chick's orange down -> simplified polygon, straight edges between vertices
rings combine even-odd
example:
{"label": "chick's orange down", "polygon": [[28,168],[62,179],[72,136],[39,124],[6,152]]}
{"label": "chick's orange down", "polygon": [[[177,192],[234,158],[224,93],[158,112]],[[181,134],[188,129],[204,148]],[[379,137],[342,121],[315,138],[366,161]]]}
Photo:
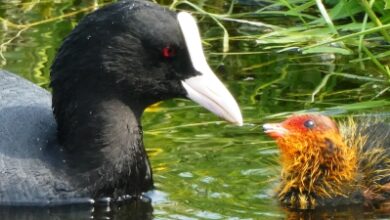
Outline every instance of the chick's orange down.
{"label": "chick's orange down", "polygon": [[278,189],[278,196],[281,202],[287,207],[301,209],[311,209],[321,206],[331,205],[370,204],[380,202],[390,198],[390,125],[380,121],[356,123],[351,119],[343,124],[337,125],[333,120],[326,116],[318,114],[293,115],[281,123],[270,123],[263,126],[265,133],[276,140],[281,153],[280,161],[282,166],[281,183]]}

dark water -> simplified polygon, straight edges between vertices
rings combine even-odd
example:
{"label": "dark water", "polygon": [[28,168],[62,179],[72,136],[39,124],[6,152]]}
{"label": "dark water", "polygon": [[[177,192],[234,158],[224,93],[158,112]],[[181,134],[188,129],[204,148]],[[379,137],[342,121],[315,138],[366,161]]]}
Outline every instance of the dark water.
{"label": "dark water", "polygon": [[[174,100],[161,103],[147,111],[144,115],[145,142],[153,167],[156,190],[147,194],[152,200],[152,204],[140,201],[117,207],[81,207],[25,209],[5,208],[0,209],[1,219],[85,219],[91,216],[98,218],[129,219],[282,219],[317,219],[321,218],[354,219],[390,218],[386,213],[378,213],[358,207],[343,207],[313,212],[295,212],[284,210],[273,196],[280,170],[278,163],[278,151],[274,143],[263,134],[260,128],[261,124],[297,111],[322,111],[341,117],[350,114],[358,114],[362,112],[389,112],[389,92],[380,94],[384,87],[380,82],[354,77],[347,78],[334,75],[312,100],[312,94],[327,74],[341,72],[381,79],[374,66],[367,65],[365,70],[360,69],[358,65],[348,62],[347,58],[331,54],[304,55],[295,50],[279,53],[275,50],[267,50],[266,46],[251,38],[230,41],[230,54],[222,55],[221,29],[206,16],[198,16],[209,61],[212,67],[233,93],[240,105],[245,121],[244,127],[235,127],[220,120],[194,103],[186,100]],[[80,13],[76,15],[25,28],[13,26],[4,22],[0,34],[2,58],[0,58],[1,68],[17,73],[48,89],[49,68],[55,52],[64,36],[73,28],[85,13]],[[0,0],[0,16],[16,24],[29,24],[67,14],[108,1],[29,1],[8,1]],[[244,24],[225,22],[231,36],[261,34],[267,31]],[[225,10],[230,5],[223,1],[197,2],[211,11]],[[237,12],[253,10],[254,7],[263,7],[263,3],[252,1],[239,1]],[[259,16],[255,19],[276,24],[284,23],[288,25],[288,21]]]}

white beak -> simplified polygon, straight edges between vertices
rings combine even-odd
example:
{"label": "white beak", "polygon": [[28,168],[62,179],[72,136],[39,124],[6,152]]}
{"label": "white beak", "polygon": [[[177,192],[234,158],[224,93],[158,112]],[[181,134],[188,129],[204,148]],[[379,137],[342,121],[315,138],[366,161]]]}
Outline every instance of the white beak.
{"label": "white beak", "polygon": [[201,74],[184,80],[183,79],[182,84],[186,91],[188,98],[196,102],[210,111],[228,121],[241,126],[243,122],[241,113],[237,103],[231,94],[213,72],[209,66],[206,60],[201,43],[201,40],[198,28],[195,20],[189,13],[183,12],[179,12],[177,16],[178,20],[189,54],[194,69]]}

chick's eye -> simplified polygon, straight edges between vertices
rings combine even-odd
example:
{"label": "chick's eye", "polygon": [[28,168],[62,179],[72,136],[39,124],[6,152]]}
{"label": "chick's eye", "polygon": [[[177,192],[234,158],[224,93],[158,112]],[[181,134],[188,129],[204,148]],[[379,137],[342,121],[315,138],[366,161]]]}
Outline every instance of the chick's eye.
{"label": "chick's eye", "polygon": [[171,47],[172,46],[167,46],[163,48],[162,51],[162,56],[167,59],[172,58],[175,56],[176,56],[176,49]]}
{"label": "chick's eye", "polygon": [[312,120],[307,120],[304,122],[304,126],[309,129],[311,129],[315,127],[315,122]]}

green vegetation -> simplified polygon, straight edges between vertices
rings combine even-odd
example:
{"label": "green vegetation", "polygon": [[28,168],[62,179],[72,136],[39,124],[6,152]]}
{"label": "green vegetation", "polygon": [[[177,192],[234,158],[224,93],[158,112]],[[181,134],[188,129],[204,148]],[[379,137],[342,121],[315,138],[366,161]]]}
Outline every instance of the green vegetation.
{"label": "green vegetation", "polygon": [[[220,41],[221,46],[220,53],[227,55],[266,53],[276,54],[291,53],[295,56],[302,55],[319,55],[324,64],[328,62],[337,64],[341,61],[355,66],[347,72],[340,71],[337,67],[327,72],[310,95],[310,101],[315,103],[316,99],[327,86],[328,80],[333,77],[352,78],[360,82],[361,89],[368,86],[376,87],[377,89],[370,91],[371,95],[365,94],[365,100],[388,99],[390,92],[389,50],[390,46],[390,2],[385,0],[340,0],[314,0],[240,1],[232,1],[224,7],[218,7],[214,5],[198,4],[187,1],[175,0],[169,7],[174,8],[184,8],[192,11],[205,18],[210,18],[221,30],[219,36],[205,39],[206,43],[213,41]],[[257,45],[249,51],[238,48],[233,52],[229,47],[233,42],[250,42]],[[231,31],[232,27],[241,27],[245,25],[247,27]],[[343,91],[350,94],[350,89]],[[363,89],[364,93],[369,91]]]}

